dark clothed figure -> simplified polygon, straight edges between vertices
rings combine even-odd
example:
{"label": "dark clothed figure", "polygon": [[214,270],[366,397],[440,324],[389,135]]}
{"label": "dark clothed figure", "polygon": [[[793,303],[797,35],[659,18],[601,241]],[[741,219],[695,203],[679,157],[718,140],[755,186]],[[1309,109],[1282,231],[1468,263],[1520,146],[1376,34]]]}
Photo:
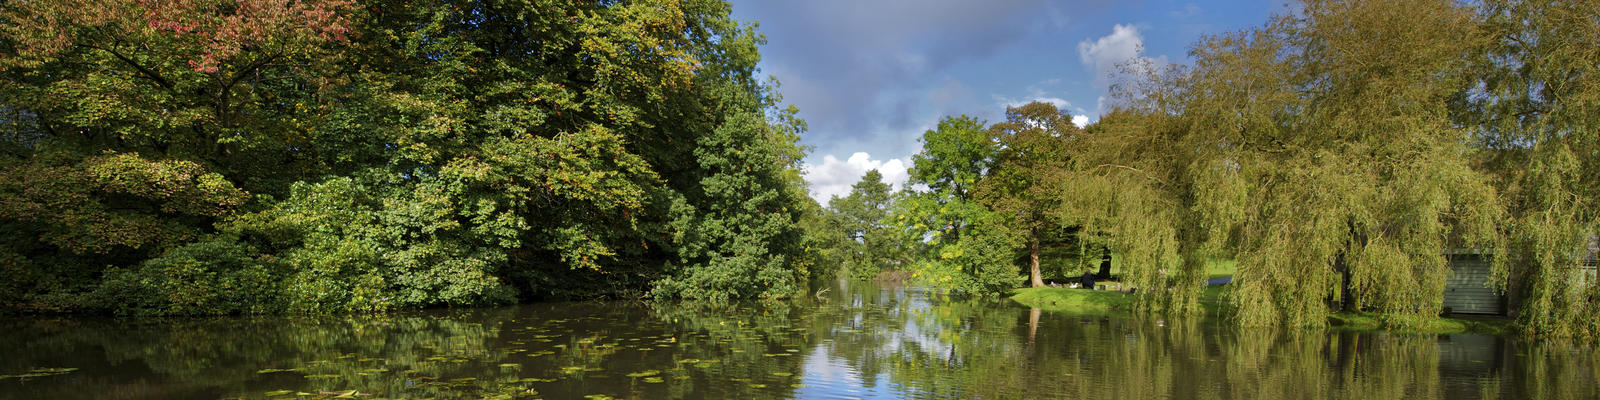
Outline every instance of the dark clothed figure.
{"label": "dark clothed figure", "polygon": [[1080,279],[1080,284],[1082,288],[1087,289],[1093,290],[1095,287],[1095,277],[1092,271],[1086,271]]}

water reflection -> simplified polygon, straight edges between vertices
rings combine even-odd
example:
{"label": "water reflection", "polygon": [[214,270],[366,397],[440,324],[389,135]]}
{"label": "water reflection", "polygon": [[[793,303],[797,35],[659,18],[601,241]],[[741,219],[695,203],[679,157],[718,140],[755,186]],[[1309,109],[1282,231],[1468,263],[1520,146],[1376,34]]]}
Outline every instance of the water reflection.
{"label": "water reflection", "polygon": [[[82,318],[21,318],[0,323],[0,398],[301,398],[346,396],[384,398],[1182,398],[1209,399],[1258,398],[1594,398],[1600,366],[1588,347],[1559,343],[1534,343],[1471,335],[1439,336],[1336,332],[1237,331],[1214,321],[1059,314],[1021,307],[1002,300],[956,299],[912,288],[857,286],[839,287],[830,298],[719,307],[614,302],[558,303],[494,309],[428,312],[366,317],[314,317],[129,320]],[[29,375],[43,368],[78,368],[64,373]]]}

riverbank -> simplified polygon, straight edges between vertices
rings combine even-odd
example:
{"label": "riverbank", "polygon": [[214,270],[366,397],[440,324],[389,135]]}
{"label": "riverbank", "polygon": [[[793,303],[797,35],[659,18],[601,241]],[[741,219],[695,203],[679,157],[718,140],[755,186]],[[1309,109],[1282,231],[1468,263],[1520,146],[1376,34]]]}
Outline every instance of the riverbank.
{"label": "riverbank", "polygon": [[[1511,330],[1511,320],[1497,317],[1481,317],[1455,316],[1431,318],[1423,320],[1396,320],[1380,314],[1365,312],[1341,312],[1329,315],[1328,324],[1331,329],[1354,331],[1378,331],[1402,333],[1439,334],[1456,334],[1467,333],[1489,335],[1507,335]],[[1026,288],[1013,290],[1011,300],[1023,305],[1044,310],[1081,314],[1103,315],[1130,312],[1134,301],[1134,295],[1130,293],[1101,290],[1047,288]],[[1225,313],[1224,285],[1207,286],[1200,300],[1205,317],[1223,317]]]}

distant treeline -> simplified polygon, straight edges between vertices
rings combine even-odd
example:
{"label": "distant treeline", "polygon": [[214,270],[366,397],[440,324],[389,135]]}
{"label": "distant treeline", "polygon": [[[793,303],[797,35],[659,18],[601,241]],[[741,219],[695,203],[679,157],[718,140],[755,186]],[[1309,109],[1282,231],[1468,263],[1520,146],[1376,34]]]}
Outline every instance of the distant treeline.
{"label": "distant treeline", "polygon": [[729,18],[730,5],[716,0],[614,1],[44,0],[0,4],[0,254],[0,310],[165,315],[372,311],[399,308],[490,305],[537,299],[606,296],[724,299],[790,296],[803,291],[813,261],[800,222],[819,208],[805,195],[798,171],[800,120],[781,106],[774,83],[756,78],[760,34]]}
{"label": "distant treeline", "polygon": [[[949,117],[924,136],[909,182],[923,188],[883,201],[881,177],[871,176],[828,208],[832,215],[857,221],[863,204],[891,203],[879,225],[850,224],[861,248],[841,253],[873,255],[868,262],[848,263],[862,277],[887,268],[910,269],[923,281],[973,293],[997,293],[1028,280],[1038,286],[1040,244],[1078,243],[1079,248],[1107,246],[1118,255],[1124,281],[1137,288],[1138,308],[1158,313],[1197,314],[1210,260],[1237,260],[1236,286],[1228,293],[1230,317],[1241,326],[1323,326],[1332,311],[1372,311],[1393,327],[1413,326],[1441,313],[1450,253],[1481,253],[1493,257],[1490,285],[1507,296],[1519,327],[1532,336],[1600,337],[1600,285],[1593,274],[1593,237],[1600,224],[1600,1],[1309,1],[1254,29],[1206,37],[1191,47],[1192,65],[1126,64],[1109,100],[1114,110],[1089,127],[1074,126],[1068,113],[1041,102],[1008,109],[1005,120],[991,125],[968,117]],[[1080,258],[1097,258],[1095,251],[1079,251]]]}

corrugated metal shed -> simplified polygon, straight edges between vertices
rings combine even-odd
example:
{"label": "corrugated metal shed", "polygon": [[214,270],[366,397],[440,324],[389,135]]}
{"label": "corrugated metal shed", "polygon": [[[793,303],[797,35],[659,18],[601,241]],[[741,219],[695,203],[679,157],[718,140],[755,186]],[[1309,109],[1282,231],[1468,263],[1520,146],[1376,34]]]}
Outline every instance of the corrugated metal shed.
{"label": "corrugated metal shed", "polygon": [[[1488,285],[1490,266],[1489,257],[1493,250],[1456,248],[1447,250],[1443,253],[1448,257],[1452,272],[1446,283],[1443,306],[1451,312],[1469,314],[1486,314],[1503,315],[1507,313],[1505,297],[1497,294]],[[1589,285],[1600,284],[1600,234],[1589,234],[1573,252],[1579,267],[1575,282],[1579,285]]]}
{"label": "corrugated metal shed", "polygon": [[1468,314],[1488,314],[1501,315],[1505,314],[1505,303],[1502,296],[1498,294],[1489,286],[1490,264],[1487,254],[1467,252],[1456,252],[1447,256],[1453,272],[1446,283],[1443,305],[1449,312]]}
{"label": "corrugated metal shed", "polygon": [[1581,263],[1578,278],[1580,285],[1587,285],[1594,284],[1600,280],[1600,235],[1590,234],[1586,243],[1586,245],[1583,250],[1584,255],[1581,259]]}

